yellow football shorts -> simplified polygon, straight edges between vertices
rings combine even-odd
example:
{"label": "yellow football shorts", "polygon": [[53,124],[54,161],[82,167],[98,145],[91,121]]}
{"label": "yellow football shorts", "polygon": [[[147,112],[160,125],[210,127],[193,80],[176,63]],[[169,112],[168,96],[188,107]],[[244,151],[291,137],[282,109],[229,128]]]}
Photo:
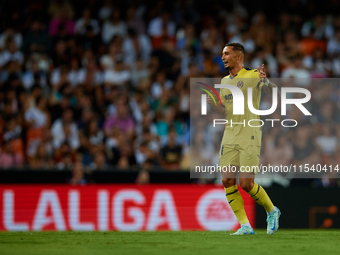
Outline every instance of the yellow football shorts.
{"label": "yellow football shorts", "polygon": [[221,146],[219,154],[219,162],[221,168],[226,167],[230,165],[239,166],[239,171],[244,172],[257,173],[259,164],[261,148],[261,146],[247,145],[244,146],[236,144],[225,144]]}

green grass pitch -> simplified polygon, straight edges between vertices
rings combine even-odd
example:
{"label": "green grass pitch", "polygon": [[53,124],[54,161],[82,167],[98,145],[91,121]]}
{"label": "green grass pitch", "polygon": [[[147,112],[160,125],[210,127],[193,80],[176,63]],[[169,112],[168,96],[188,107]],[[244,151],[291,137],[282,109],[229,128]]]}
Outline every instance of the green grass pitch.
{"label": "green grass pitch", "polygon": [[32,255],[46,254],[50,255],[59,254],[66,255],[70,254],[74,255],[101,254],[139,254],[210,254],[234,254],[271,255],[290,254],[304,254],[308,255],[319,254],[340,254],[340,230],[280,230],[275,234],[270,236],[266,234],[265,230],[256,230],[255,235],[249,236],[230,236],[230,232],[218,232],[196,231],[172,232],[83,232],[0,232],[0,254],[5,255],[9,254]]}

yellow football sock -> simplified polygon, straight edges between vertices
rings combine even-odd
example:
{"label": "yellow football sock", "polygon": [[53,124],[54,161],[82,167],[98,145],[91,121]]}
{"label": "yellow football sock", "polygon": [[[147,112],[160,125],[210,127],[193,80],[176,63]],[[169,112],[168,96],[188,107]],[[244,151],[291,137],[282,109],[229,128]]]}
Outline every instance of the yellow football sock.
{"label": "yellow football sock", "polygon": [[254,200],[256,202],[264,207],[267,212],[271,212],[274,208],[274,206],[272,202],[266,192],[261,186],[256,183],[255,182],[253,187],[248,193]]}
{"label": "yellow football sock", "polygon": [[241,225],[249,222],[249,221],[246,215],[244,207],[244,202],[242,197],[238,190],[237,185],[235,185],[224,189],[225,190],[226,196],[229,204],[237,218],[240,224]]}

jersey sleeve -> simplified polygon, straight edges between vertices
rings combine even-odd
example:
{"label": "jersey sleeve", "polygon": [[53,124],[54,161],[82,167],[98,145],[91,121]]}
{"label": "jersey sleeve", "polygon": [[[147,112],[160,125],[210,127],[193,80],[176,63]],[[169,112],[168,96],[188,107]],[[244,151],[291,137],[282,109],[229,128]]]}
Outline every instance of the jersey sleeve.
{"label": "jersey sleeve", "polygon": [[223,90],[221,87],[219,94],[219,96],[223,105],[225,105],[226,101],[224,95],[223,96],[223,91],[221,90]]}
{"label": "jersey sleeve", "polygon": [[[225,105],[226,101],[226,100],[223,93],[223,89],[221,88],[220,87],[219,96],[223,105]],[[224,78],[221,80],[221,84],[224,84],[224,79],[226,78]]]}
{"label": "jersey sleeve", "polygon": [[251,77],[254,81],[253,82],[253,88],[259,88],[257,89],[262,90],[262,88],[264,84],[259,77],[259,74],[257,69],[254,69],[251,75]]}

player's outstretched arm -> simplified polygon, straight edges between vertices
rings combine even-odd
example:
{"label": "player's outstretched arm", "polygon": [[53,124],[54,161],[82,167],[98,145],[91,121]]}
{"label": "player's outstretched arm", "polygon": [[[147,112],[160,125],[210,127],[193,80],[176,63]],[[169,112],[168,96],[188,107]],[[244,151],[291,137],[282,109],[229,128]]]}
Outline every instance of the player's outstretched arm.
{"label": "player's outstretched arm", "polygon": [[220,104],[215,105],[212,97],[208,95],[207,97],[207,101],[214,110],[222,114],[225,112],[224,106],[223,108]]}
{"label": "player's outstretched arm", "polygon": [[[262,86],[262,91],[264,91],[266,93],[271,95],[274,87],[278,87],[275,84],[269,81],[266,76],[264,64],[263,64],[260,70],[260,66],[258,66],[258,69],[259,77],[264,84],[263,88]],[[279,95],[279,91],[278,89],[278,93]]]}

